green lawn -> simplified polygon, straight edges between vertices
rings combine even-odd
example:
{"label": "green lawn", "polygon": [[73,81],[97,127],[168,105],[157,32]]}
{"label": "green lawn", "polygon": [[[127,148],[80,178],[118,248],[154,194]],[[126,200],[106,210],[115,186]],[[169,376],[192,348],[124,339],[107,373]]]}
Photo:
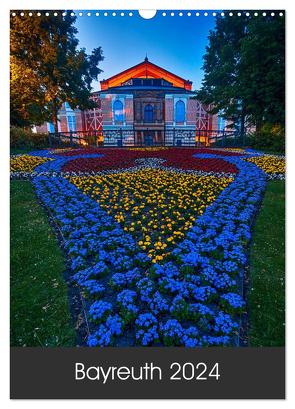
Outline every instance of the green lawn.
{"label": "green lawn", "polygon": [[26,154],[35,150],[36,150],[38,149],[30,148],[12,148],[10,149],[10,153],[11,155],[22,154]]}
{"label": "green lawn", "polygon": [[41,206],[37,204],[32,185],[27,181],[11,181],[11,346],[75,346],[75,334],[68,307],[67,288],[62,276],[65,267],[63,255],[58,246],[56,238],[48,222],[45,214]]}
{"label": "green lawn", "polygon": [[254,230],[253,239],[250,256],[250,285],[248,297],[249,315],[249,346],[283,346],[285,342],[285,230],[285,183],[282,181],[269,181],[261,209],[258,215]]}

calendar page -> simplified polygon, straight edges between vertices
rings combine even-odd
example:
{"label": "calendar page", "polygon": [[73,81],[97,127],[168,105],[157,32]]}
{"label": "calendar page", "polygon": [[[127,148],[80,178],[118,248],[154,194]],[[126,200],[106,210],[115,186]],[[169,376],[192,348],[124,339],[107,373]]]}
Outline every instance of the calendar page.
{"label": "calendar page", "polygon": [[10,301],[11,397],[18,399],[80,398],[177,399],[283,399],[285,395],[285,19],[285,11],[263,9],[159,10],[15,9],[10,11],[10,164],[11,264]]}

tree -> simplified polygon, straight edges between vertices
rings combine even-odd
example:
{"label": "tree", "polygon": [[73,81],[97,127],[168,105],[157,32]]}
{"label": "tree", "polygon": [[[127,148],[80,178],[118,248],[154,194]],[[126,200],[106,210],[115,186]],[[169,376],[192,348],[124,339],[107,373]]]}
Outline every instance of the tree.
{"label": "tree", "polygon": [[258,131],[264,123],[275,125],[284,125],[285,117],[285,37],[284,18],[279,17],[275,18],[270,16],[266,17],[260,17],[250,19],[247,29],[247,35],[241,45],[241,86],[243,90],[244,99],[249,113],[251,122],[255,125]]}
{"label": "tree", "polygon": [[247,17],[244,12],[240,17],[235,12],[233,16],[217,16],[215,29],[209,33],[209,44],[205,51],[203,68],[205,73],[201,88],[196,97],[206,104],[213,104],[212,113],[222,112],[224,117],[240,124],[240,129],[242,136],[244,132],[245,120],[259,128],[263,122],[280,123],[284,122],[284,22],[282,18],[264,17]]}
{"label": "tree", "polygon": [[248,18],[244,13],[241,17],[217,15],[215,29],[209,33],[209,44],[206,48],[203,67],[204,73],[204,78],[202,83],[202,87],[197,94],[197,98],[207,105],[211,105],[211,113],[217,113],[222,111],[224,117],[240,123],[243,130],[246,114],[247,114],[240,86],[240,68],[241,46],[242,41],[246,34],[246,28]]}
{"label": "tree", "polygon": [[37,75],[28,66],[20,65],[18,59],[12,55],[10,58],[11,76],[10,85],[10,123],[15,126],[22,127],[29,126],[34,124],[38,125],[44,122],[44,120],[50,119],[50,114],[46,110],[45,94],[40,87],[40,81]]}
{"label": "tree", "polygon": [[68,11],[64,16],[62,11],[58,11],[58,15],[54,16],[52,10],[47,17],[43,11],[41,16],[16,15],[11,22],[11,121],[12,125],[29,126],[47,121],[53,122],[56,133],[58,129],[58,112],[64,102],[68,102],[72,109],[88,109],[95,106],[94,102],[90,100],[91,84],[102,71],[98,66],[99,62],[103,60],[101,47],[95,48],[89,56],[84,49],[78,49],[77,29],[74,25],[76,18]]}

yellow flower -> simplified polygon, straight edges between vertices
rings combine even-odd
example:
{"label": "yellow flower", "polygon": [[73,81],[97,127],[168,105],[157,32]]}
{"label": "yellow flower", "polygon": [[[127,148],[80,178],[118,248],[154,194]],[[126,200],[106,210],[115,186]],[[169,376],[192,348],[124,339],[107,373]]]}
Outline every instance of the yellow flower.
{"label": "yellow flower", "polygon": [[149,257],[153,260],[162,261],[171,251],[176,242],[182,240],[188,230],[192,225],[194,221],[216,197],[233,179],[229,178],[219,178],[212,176],[199,176],[149,168],[130,173],[124,172],[113,174],[70,178],[70,181],[87,194],[96,199],[101,207],[114,215],[115,219],[121,223],[124,230],[131,232],[141,248],[147,251]]}
{"label": "yellow flower", "polygon": [[259,156],[243,159],[246,161],[253,163],[260,168],[265,172],[268,174],[281,173],[285,173],[285,159],[274,155],[261,155],[263,156]]}
{"label": "yellow flower", "polygon": [[43,157],[27,155],[20,155],[18,156],[12,157],[10,161],[10,171],[13,172],[26,172],[31,173],[38,165],[53,159]]}

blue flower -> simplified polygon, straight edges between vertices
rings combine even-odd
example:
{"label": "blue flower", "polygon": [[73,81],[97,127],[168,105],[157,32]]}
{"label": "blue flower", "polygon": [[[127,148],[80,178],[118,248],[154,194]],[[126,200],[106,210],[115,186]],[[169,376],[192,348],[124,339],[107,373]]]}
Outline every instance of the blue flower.
{"label": "blue flower", "polygon": [[113,308],[111,303],[102,301],[96,301],[90,306],[89,313],[89,314],[92,318],[94,320],[102,321],[103,320],[111,313]]}
{"label": "blue flower", "polygon": [[231,318],[229,314],[226,314],[222,312],[219,312],[217,316],[215,318],[214,330],[218,333],[222,333],[226,335],[228,335],[232,334],[234,330],[238,328],[238,325]]}
{"label": "blue flower", "polygon": [[188,327],[190,328],[186,329],[183,330],[182,341],[185,347],[193,348],[198,346],[200,345],[199,336],[199,332],[197,328],[195,327]]}
{"label": "blue flower", "polygon": [[136,339],[144,346],[146,346],[158,340],[159,339],[158,328],[158,322],[156,318],[153,314],[148,313],[144,313],[139,315],[135,322],[137,328],[136,335]]}
{"label": "blue flower", "polygon": [[160,330],[162,334],[164,341],[165,345],[168,346],[175,345],[179,345],[181,342],[184,332],[182,325],[180,324],[178,320],[174,319],[169,319],[165,323],[160,325]]}
{"label": "blue flower", "polygon": [[205,301],[209,298],[216,294],[217,294],[217,292],[213,287],[209,286],[202,286],[198,287],[195,287],[193,294],[194,298],[198,301]]}
{"label": "blue flower", "polygon": [[105,293],[105,287],[96,280],[87,280],[83,282],[83,286],[89,293],[93,295],[95,294],[100,296]]}
{"label": "blue flower", "polygon": [[99,346],[101,347],[105,346],[109,346],[114,342],[114,337],[122,334],[123,328],[123,322],[121,318],[117,315],[112,316],[110,315],[106,321],[105,324],[101,324],[98,328],[94,333],[89,335],[87,342],[88,346],[92,347]]}
{"label": "blue flower", "polygon": [[153,292],[155,291],[154,289],[154,285],[153,281],[148,278],[143,278],[137,282],[137,288],[139,289],[140,295],[141,300],[146,302],[150,302],[152,297]]}
{"label": "blue flower", "polygon": [[125,314],[128,313],[134,315],[138,312],[138,309],[135,304],[137,296],[137,292],[130,290],[122,290],[117,296],[117,300],[119,304],[125,313]]}
{"label": "blue flower", "polygon": [[153,295],[150,302],[149,303],[149,307],[152,312],[153,310],[153,313],[157,314],[165,312],[169,310],[169,308],[167,300],[161,295],[159,291],[156,291]]}
{"label": "blue flower", "polygon": [[231,307],[236,308],[242,308],[245,304],[241,296],[235,293],[228,293],[226,294],[222,294],[220,298],[228,303]]}
{"label": "blue flower", "polygon": [[122,288],[126,283],[126,278],[125,274],[119,273],[115,273],[111,278],[110,284],[115,287],[120,288]]}

